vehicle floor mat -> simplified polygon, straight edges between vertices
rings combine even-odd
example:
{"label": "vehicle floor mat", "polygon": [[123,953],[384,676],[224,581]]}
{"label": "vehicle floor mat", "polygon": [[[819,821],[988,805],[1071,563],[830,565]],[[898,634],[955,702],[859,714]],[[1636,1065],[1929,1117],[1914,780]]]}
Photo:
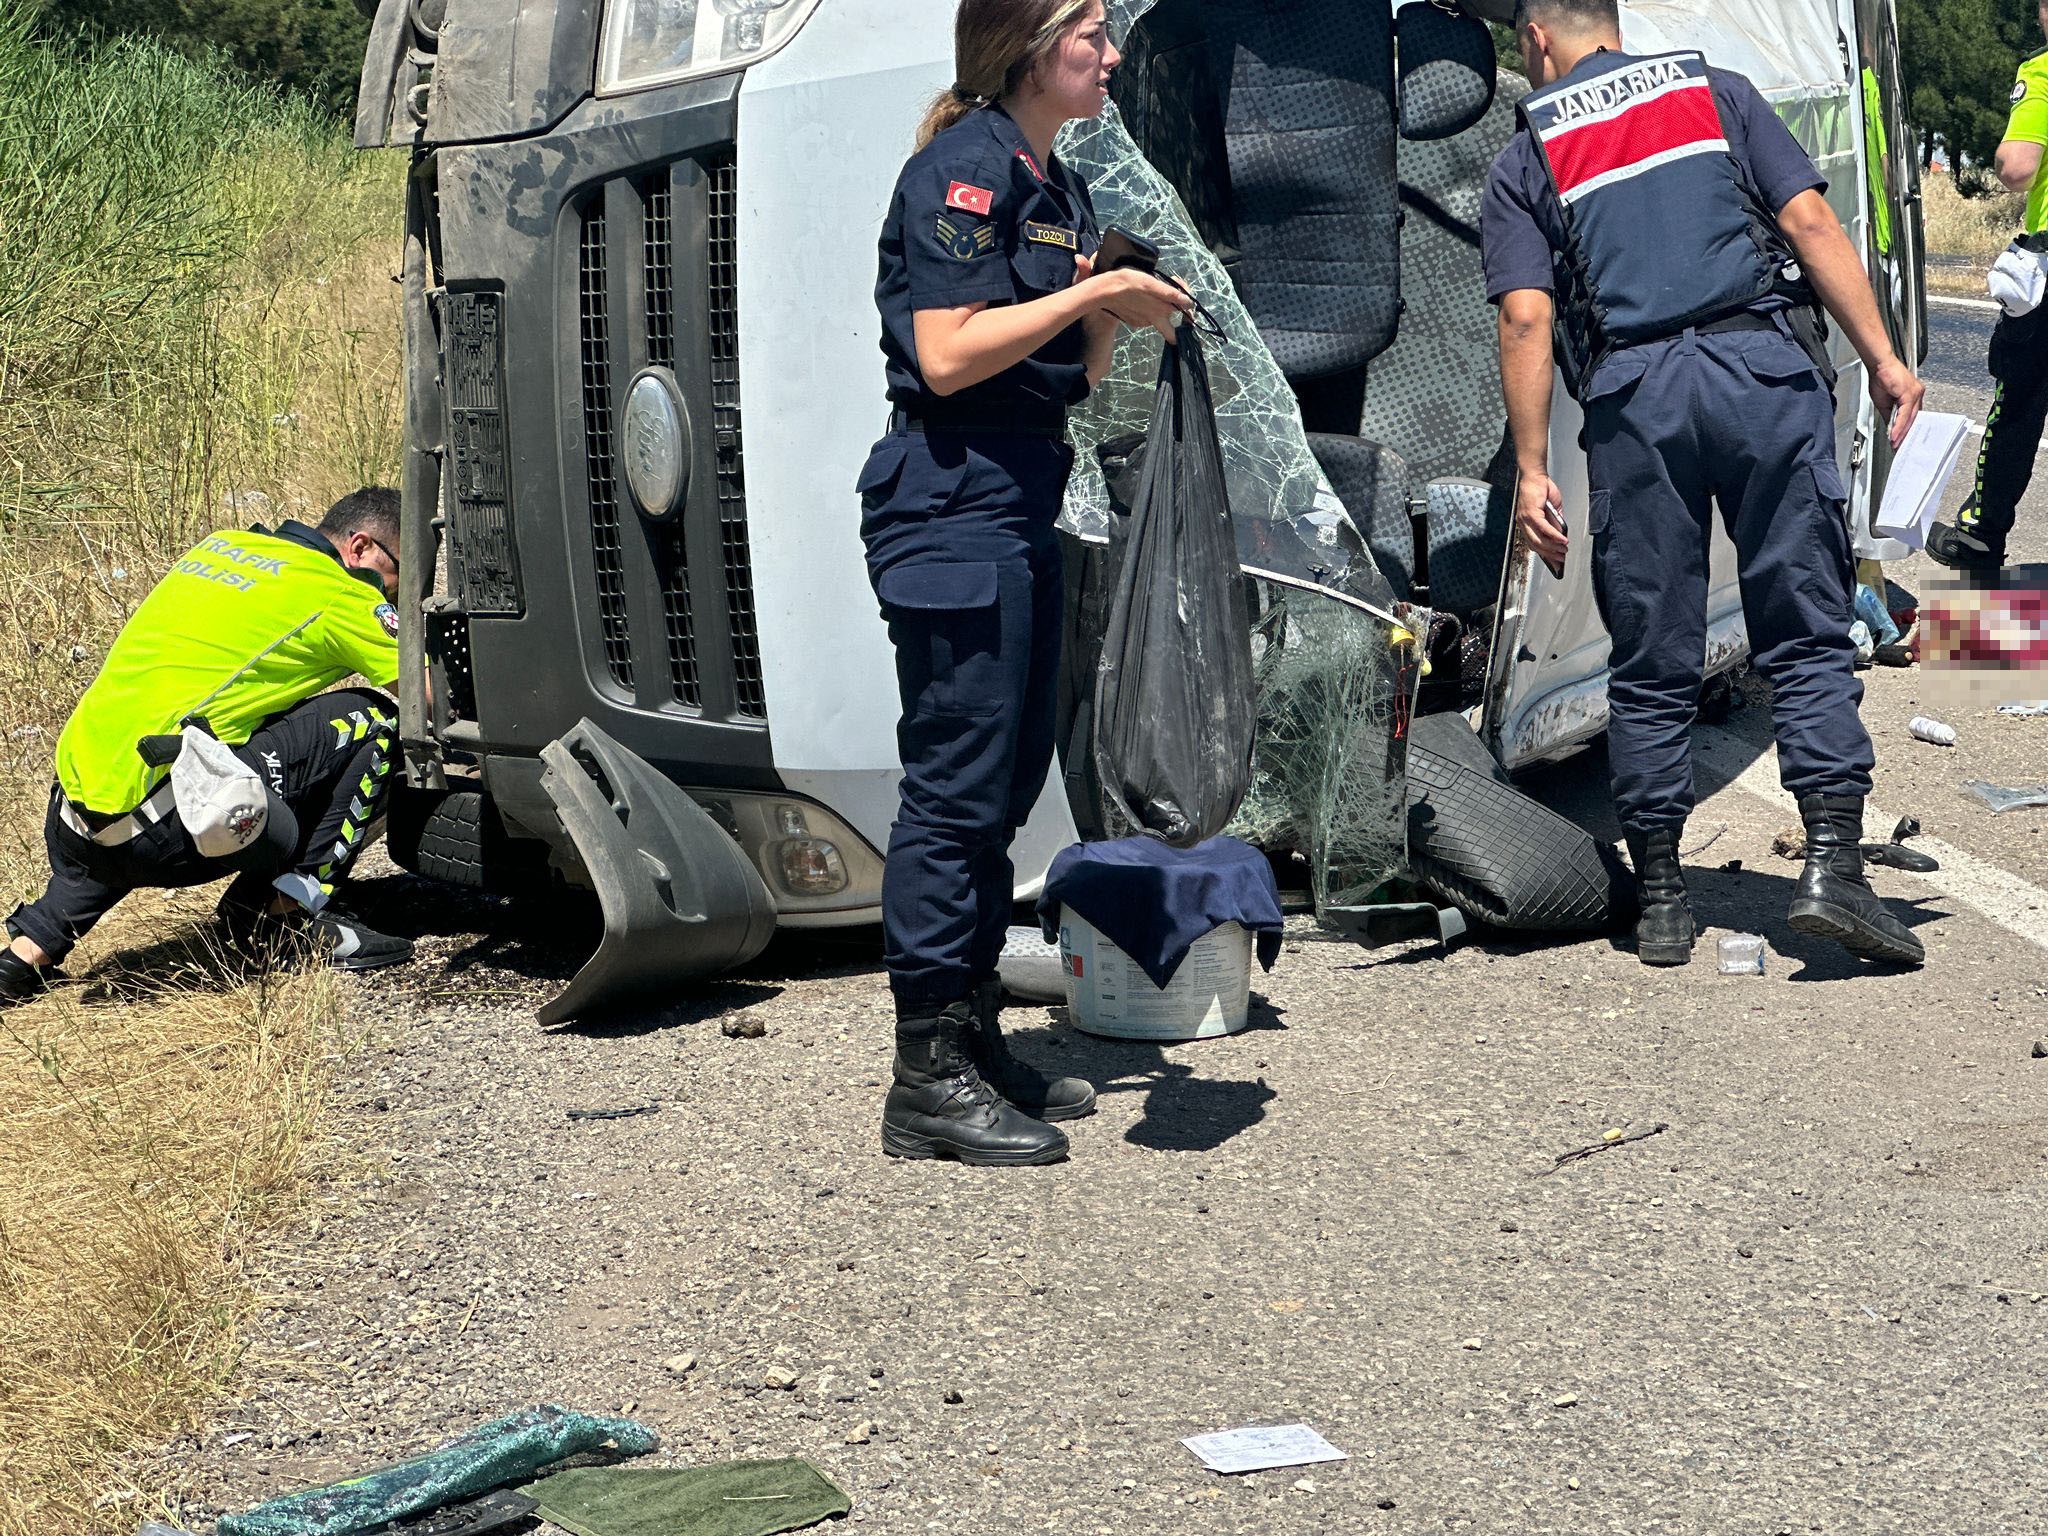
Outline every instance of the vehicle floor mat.
{"label": "vehicle floor mat", "polygon": [[1461,715],[1446,712],[1413,721],[1408,748],[1409,864],[1416,881],[1473,919],[1505,930],[1594,933],[1634,920],[1636,910],[1635,880],[1619,856],[1573,823],[1512,786]]}

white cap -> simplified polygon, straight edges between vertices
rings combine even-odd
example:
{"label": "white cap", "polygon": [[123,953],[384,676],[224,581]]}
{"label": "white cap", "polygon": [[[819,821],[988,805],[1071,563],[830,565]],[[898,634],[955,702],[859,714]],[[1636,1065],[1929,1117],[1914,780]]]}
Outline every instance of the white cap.
{"label": "white cap", "polygon": [[232,856],[251,846],[264,834],[270,813],[261,777],[222,742],[196,727],[188,726],[182,730],[183,744],[171,770],[172,791],[178,814],[201,854],[212,859]]}
{"label": "white cap", "polygon": [[2019,318],[2041,307],[2048,285],[2048,266],[2043,257],[2014,244],[2001,254],[1993,265],[1988,276],[1988,288],[2008,317]]}

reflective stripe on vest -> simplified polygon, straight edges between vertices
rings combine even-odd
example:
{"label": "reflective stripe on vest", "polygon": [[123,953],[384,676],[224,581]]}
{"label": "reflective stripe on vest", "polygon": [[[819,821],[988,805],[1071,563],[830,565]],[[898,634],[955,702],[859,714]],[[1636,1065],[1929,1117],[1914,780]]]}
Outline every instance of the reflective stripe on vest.
{"label": "reflective stripe on vest", "polygon": [[1560,203],[1570,246],[1564,257],[1584,288],[1584,313],[1574,317],[1576,349],[1594,359],[1606,350],[1673,336],[1689,325],[1737,312],[1771,291],[1777,266],[1761,246],[1753,201],[1740,179],[1702,54],[1679,53],[1635,60],[1583,80],[1568,80],[1529,95],[1521,110]]}

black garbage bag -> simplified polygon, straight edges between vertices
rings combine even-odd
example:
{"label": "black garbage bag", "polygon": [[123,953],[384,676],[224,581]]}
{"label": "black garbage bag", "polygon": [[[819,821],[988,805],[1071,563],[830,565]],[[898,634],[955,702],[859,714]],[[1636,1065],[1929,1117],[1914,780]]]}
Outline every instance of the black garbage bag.
{"label": "black garbage bag", "polygon": [[1256,719],[1250,623],[1208,378],[1195,325],[1182,325],[1177,345],[1164,348],[1152,424],[1142,439],[1122,438],[1099,447],[1113,510],[1110,552],[1113,591],[1097,673],[1092,726],[1093,753],[1107,821],[1184,848],[1222,833],[1248,791]]}
{"label": "black garbage bag", "polygon": [[1411,724],[1407,758],[1409,865],[1416,882],[1472,919],[1503,929],[1543,932],[1599,932],[1632,923],[1637,913],[1636,880],[1611,847],[1599,843],[1575,824],[1515,788],[1461,714],[1445,713],[1415,719]]}

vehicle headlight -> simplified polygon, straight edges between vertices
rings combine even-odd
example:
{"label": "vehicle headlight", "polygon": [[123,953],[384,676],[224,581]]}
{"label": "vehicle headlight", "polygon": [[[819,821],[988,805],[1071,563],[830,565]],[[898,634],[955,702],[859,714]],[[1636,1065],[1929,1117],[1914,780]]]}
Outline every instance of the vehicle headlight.
{"label": "vehicle headlight", "polygon": [[814,11],[819,0],[606,0],[597,90],[602,94],[636,90],[740,69],[785,45]]}

